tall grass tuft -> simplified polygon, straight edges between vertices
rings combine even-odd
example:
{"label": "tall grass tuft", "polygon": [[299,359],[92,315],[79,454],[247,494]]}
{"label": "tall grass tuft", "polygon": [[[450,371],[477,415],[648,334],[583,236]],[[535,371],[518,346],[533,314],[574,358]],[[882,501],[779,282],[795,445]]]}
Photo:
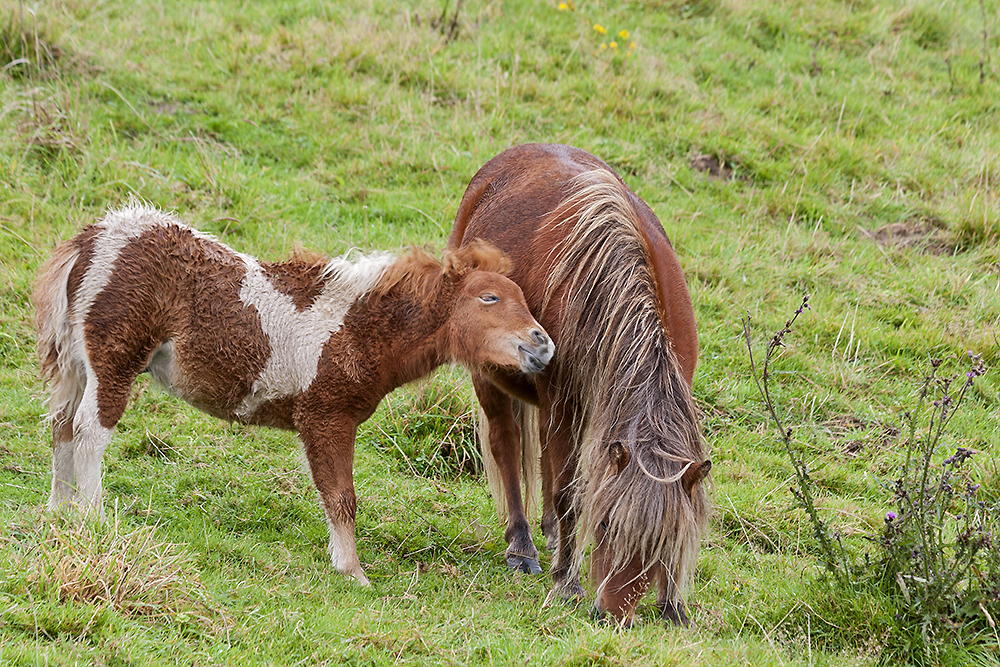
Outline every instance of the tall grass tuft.
{"label": "tall grass tuft", "polygon": [[386,419],[372,421],[372,442],[375,448],[401,462],[401,468],[421,476],[451,479],[463,475],[476,475],[483,470],[482,456],[476,441],[476,411],[467,382],[464,381],[460,371],[442,371],[428,379],[390,395],[380,409]]}
{"label": "tall grass tuft", "polygon": [[977,452],[962,446],[946,451],[946,443],[953,439],[947,428],[986,369],[980,356],[969,352],[965,370],[954,377],[942,377],[943,361],[935,358],[917,393],[916,405],[904,414],[904,457],[893,482],[884,484],[894,509],[886,512],[881,530],[867,537],[869,546],[859,553],[847,550],[839,534],[821,514],[816,502],[817,488],[806,461],[793,447],[793,430],[782,420],[770,389],[772,368],[798,316],[808,307],[808,295],[792,317],[768,341],[762,365],[755,363],[750,318],[743,319],[744,335],[751,362],[751,371],[768,413],[778,427],[781,440],[794,471],[792,493],[809,520],[827,578],[814,582],[826,591],[831,584],[836,598],[847,600],[882,594],[892,609],[890,627],[882,629],[888,639],[881,647],[880,660],[887,664],[942,664],[951,662],[950,647],[962,653],[968,648],[1000,649],[996,623],[1000,610],[1000,507],[996,494],[987,495],[973,479],[968,464]]}
{"label": "tall grass tuft", "polygon": [[131,530],[124,528],[118,510],[105,525],[80,521],[74,517],[60,516],[46,518],[31,526],[11,527],[9,541],[16,542],[23,559],[14,569],[22,575],[5,581],[5,587],[13,586],[37,601],[47,601],[60,605],[82,605],[113,610],[124,616],[159,622],[170,622],[189,627],[207,629],[221,619],[202,584],[192,556],[178,545],[158,539],[155,526],[145,525]]}
{"label": "tall grass tuft", "polygon": [[22,0],[15,5],[5,2],[0,3],[0,14],[5,15],[0,21],[0,70],[17,79],[44,78],[54,73],[56,64],[64,55],[63,49],[50,37],[48,25],[40,20],[34,8],[29,9]]}

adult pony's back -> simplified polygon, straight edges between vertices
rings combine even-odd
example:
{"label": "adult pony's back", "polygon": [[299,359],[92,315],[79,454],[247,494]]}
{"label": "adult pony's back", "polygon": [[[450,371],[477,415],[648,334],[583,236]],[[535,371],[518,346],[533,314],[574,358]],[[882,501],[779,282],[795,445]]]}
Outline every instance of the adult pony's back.
{"label": "adult pony's back", "polygon": [[521,465],[528,477],[534,461],[541,456],[543,527],[556,550],[552,567],[553,595],[570,601],[584,596],[578,575],[586,545],[593,544],[591,575],[597,585],[596,610],[630,624],[638,600],[655,580],[662,617],[680,624],[688,623],[680,592],[693,572],[709,507],[701,482],[710,469],[690,391],[698,350],[693,307],[679,262],[658,219],[607,164],[582,150],[558,144],[529,144],[509,149],[488,162],[473,178],[462,200],[449,241],[452,249],[481,238],[503,249],[513,262],[509,276],[521,287],[531,311],[556,342],[557,355],[542,374],[531,377],[517,373],[472,377],[488,425],[483,452],[495,467],[490,484],[500,511],[507,510],[508,564],[526,571],[540,571],[521,495]]}

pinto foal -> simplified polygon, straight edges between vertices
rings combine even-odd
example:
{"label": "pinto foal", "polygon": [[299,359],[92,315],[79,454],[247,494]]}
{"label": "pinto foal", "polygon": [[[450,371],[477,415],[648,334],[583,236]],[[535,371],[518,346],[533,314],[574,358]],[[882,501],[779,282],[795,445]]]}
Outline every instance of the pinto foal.
{"label": "pinto foal", "polygon": [[330,528],[329,552],[335,569],[367,585],[356,550],[354,531],[356,503],[352,472],[355,431],[392,389],[424,376],[440,364],[456,361],[479,373],[513,372],[538,373],[553,356],[553,343],[527,309],[521,289],[502,274],[510,266],[502,253],[486,243],[446,252],[443,264],[417,249],[401,256],[375,255],[350,262],[345,259],[262,263],[180,223],[175,216],[132,202],[58,247],[41,269],[33,296],[41,371],[50,385],[49,411],[53,432],[53,476],[49,508],[76,503],[84,513],[102,514],[101,461],[137,376],[146,371],[170,392],[209,414],[228,420],[294,430],[300,437]]}

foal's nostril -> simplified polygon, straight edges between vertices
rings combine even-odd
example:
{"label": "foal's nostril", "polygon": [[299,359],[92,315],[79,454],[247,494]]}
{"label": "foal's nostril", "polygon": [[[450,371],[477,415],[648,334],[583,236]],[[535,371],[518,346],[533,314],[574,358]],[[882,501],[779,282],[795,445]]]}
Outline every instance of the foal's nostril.
{"label": "foal's nostril", "polygon": [[542,331],[538,329],[531,329],[530,334],[535,343],[539,345],[545,345],[548,341],[548,336]]}

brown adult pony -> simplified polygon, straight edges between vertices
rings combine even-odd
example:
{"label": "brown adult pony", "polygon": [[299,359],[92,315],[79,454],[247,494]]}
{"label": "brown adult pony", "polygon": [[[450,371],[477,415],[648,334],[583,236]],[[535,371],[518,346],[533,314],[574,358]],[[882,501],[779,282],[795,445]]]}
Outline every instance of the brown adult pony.
{"label": "brown adult pony", "polygon": [[[509,566],[531,572],[540,571],[521,496],[519,468],[524,464],[527,479],[540,444],[544,529],[556,551],[551,571],[555,596],[572,601],[583,597],[579,574],[585,546],[593,544],[591,574],[597,586],[596,611],[631,624],[637,602],[655,579],[663,618],[687,625],[681,590],[692,574],[708,509],[702,481],[710,469],[690,391],[698,350],[693,308],[680,265],[658,219],[606,163],[581,150],[561,145],[532,144],[511,148],[491,160],[473,177],[460,205],[448,246],[457,249],[484,239],[505,251],[514,263],[509,276],[521,286],[530,309],[553,337],[559,353],[543,373],[530,377],[517,373],[474,375],[473,382],[489,427],[483,453],[495,460],[496,472],[490,486],[501,513],[506,505]],[[538,405],[537,420],[522,418],[531,415],[524,403]]]}
{"label": "brown adult pony", "polygon": [[536,373],[552,358],[552,342],[529,313],[519,287],[501,274],[510,264],[497,248],[481,243],[446,252],[444,264],[416,249],[398,258],[383,254],[360,258],[270,263],[256,261],[180,223],[175,216],[132,202],[60,245],[41,270],[34,294],[38,350],[44,376],[50,383],[49,411],[53,430],[53,476],[49,508],[75,503],[85,513],[102,514],[101,461],[138,374],[147,370],[159,384],[203,411],[224,419],[298,431],[330,527],[329,552],[335,569],[367,585],[355,548],[356,499],[352,475],[355,432],[390,390],[421,377],[441,364],[457,360],[481,376],[498,371]]}

